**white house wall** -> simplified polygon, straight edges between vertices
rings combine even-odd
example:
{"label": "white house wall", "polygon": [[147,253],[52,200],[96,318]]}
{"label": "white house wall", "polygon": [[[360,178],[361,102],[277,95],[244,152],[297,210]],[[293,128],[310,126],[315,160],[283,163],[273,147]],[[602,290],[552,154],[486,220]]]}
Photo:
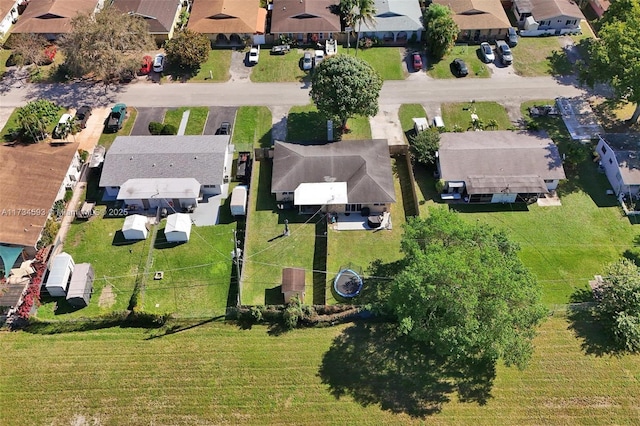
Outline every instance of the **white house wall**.
{"label": "white house wall", "polygon": [[605,171],[605,174],[617,196],[620,192],[628,192],[625,188],[622,179],[618,161],[613,150],[601,139],[600,139],[596,148],[597,153],[600,155],[601,160],[601,164]]}

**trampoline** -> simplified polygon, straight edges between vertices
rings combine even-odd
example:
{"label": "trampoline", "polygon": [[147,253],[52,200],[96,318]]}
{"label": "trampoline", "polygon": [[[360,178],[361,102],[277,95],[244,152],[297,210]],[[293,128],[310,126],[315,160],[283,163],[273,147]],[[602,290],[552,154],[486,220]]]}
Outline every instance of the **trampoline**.
{"label": "trampoline", "polygon": [[334,283],[334,289],[339,296],[346,298],[352,298],[358,295],[362,289],[363,283],[362,279],[359,274],[351,269],[342,269],[335,278]]}

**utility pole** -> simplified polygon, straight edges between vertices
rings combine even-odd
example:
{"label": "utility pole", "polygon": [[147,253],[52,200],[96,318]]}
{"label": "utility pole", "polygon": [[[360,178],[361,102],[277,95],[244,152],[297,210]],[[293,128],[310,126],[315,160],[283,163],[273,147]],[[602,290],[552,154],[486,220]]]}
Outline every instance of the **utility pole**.
{"label": "utility pole", "polygon": [[238,248],[239,241],[237,237],[236,229],[233,229],[233,233],[234,251],[231,253],[233,261],[236,267],[237,281],[238,292],[237,297],[237,306],[240,306],[241,302],[241,269],[240,265],[241,249]]}

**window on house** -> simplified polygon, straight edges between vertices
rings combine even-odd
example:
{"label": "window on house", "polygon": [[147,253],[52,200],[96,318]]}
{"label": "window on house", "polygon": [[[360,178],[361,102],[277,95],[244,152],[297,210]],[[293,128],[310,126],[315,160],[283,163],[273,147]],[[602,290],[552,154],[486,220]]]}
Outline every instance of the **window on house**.
{"label": "window on house", "polygon": [[349,212],[356,212],[361,210],[362,209],[362,205],[360,204],[347,204],[345,208],[346,211]]}
{"label": "window on house", "polygon": [[613,161],[610,157],[609,159],[609,163],[612,164],[613,164]]}
{"label": "window on house", "polygon": [[607,152],[606,146],[604,145],[602,145],[601,150],[603,154],[606,154]]}

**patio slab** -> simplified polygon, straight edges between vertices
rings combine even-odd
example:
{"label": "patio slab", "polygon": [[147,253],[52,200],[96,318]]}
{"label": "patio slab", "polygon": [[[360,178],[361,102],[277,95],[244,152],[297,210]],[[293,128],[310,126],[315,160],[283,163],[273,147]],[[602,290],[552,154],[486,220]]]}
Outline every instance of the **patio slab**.
{"label": "patio slab", "polygon": [[345,214],[339,214],[336,223],[330,225],[334,230],[343,231],[351,231],[374,230],[372,231],[388,230],[392,229],[390,213],[387,212],[383,213],[383,219],[379,228],[371,228],[367,222],[367,217],[361,216],[358,212],[352,213],[348,216]]}

